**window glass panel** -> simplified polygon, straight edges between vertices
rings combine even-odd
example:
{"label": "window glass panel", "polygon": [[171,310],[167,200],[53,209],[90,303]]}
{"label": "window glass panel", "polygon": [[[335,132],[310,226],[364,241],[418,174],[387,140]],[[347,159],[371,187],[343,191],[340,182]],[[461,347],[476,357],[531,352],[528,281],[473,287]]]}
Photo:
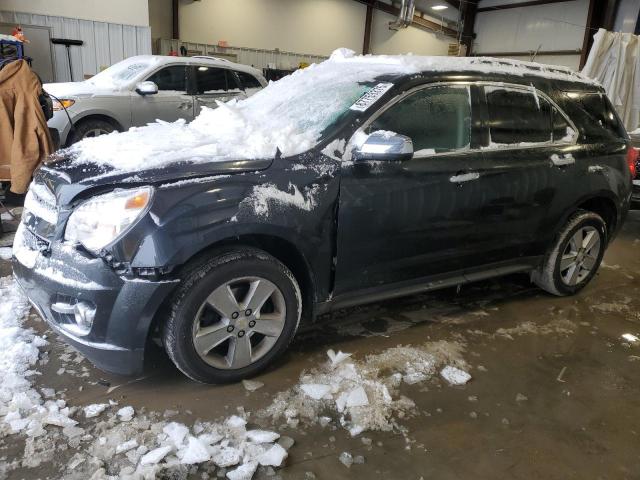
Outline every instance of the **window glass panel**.
{"label": "window glass panel", "polygon": [[503,88],[485,87],[488,108],[489,124],[492,143],[497,144],[509,145],[525,143],[541,143],[551,141],[551,106],[545,99],[529,91],[511,90]]}
{"label": "window glass panel", "polygon": [[585,133],[587,140],[591,142],[608,141],[616,141],[625,137],[625,131],[623,127],[614,112],[613,107],[607,97],[598,93],[569,92],[569,97],[574,100],[571,102],[579,111],[585,119],[578,123]]}
{"label": "window glass panel", "polygon": [[254,76],[250,74],[245,72],[237,71],[239,77],[243,88],[261,88],[262,86],[258,80]]}
{"label": "window glass panel", "polygon": [[555,108],[553,108],[553,118],[552,122],[553,128],[553,138],[554,142],[571,142],[576,132],[572,129],[564,116]]}
{"label": "window glass panel", "polygon": [[224,69],[202,66],[198,66],[196,69],[196,78],[197,92],[200,94],[222,93],[227,91],[227,79],[226,70]]}
{"label": "window glass panel", "polygon": [[461,149],[466,147],[470,144],[471,112],[468,87],[446,86],[439,86],[424,89],[412,94],[387,110],[369,126],[368,132],[380,130],[390,131],[407,136],[412,139],[415,152],[438,153]]}
{"label": "window glass panel", "polygon": [[158,86],[158,90],[163,91],[169,91],[186,92],[186,66],[173,65],[162,69],[150,76],[148,80],[153,82]]}

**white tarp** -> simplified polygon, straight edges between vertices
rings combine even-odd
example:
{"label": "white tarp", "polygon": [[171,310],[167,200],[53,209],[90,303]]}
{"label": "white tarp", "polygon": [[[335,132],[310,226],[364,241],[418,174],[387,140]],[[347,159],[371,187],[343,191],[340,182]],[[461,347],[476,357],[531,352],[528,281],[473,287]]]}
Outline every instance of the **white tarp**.
{"label": "white tarp", "polygon": [[601,29],[594,35],[594,42],[587,61],[582,71],[585,75],[598,81],[602,84],[624,123],[627,130],[632,131],[640,126],[640,36],[628,33],[612,32]]}

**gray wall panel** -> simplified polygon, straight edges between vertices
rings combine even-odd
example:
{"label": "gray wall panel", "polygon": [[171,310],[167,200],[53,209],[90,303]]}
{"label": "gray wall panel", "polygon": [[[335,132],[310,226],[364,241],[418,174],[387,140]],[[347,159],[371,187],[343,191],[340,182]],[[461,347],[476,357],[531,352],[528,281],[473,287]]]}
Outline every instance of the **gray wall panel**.
{"label": "gray wall panel", "polygon": [[[73,80],[81,80],[86,76],[94,75],[103,69],[129,56],[144,54],[151,54],[151,35],[150,28],[90,21],[64,17],[50,16],[4,11],[0,10],[0,23],[12,23],[17,24],[46,26],[51,28],[51,36],[60,38],[77,39],[84,41],[83,47],[71,47],[71,53],[73,73]],[[52,51],[55,81],[60,82],[71,80],[66,49],[63,45],[54,45]]]}

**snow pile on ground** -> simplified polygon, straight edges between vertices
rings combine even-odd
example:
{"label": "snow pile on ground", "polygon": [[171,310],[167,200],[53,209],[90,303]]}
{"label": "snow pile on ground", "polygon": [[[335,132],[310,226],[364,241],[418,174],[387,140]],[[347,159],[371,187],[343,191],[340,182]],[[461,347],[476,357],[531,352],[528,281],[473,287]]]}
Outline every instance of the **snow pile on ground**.
{"label": "snow pile on ground", "polygon": [[327,424],[334,418],[354,436],[368,430],[390,431],[399,428],[396,420],[414,412],[415,403],[401,393],[401,385],[420,383],[432,378],[437,374],[439,368],[444,367],[442,375],[449,383],[458,385],[466,383],[471,377],[463,370],[467,366],[462,356],[465,346],[457,342],[438,341],[415,347],[400,346],[367,356],[362,360],[355,360],[347,353],[328,351],[329,361],[320,367],[302,374],[298,386],[278,394],[270,406],[257,414],[262,417],[270,418],[275,422],[284,420],[289,427],[296,427],[299,422]]}
{"label": "snow pile on ground", "polygon": [[372,82],[381,76],[412,74],[424,71],[474,71],[521,75],[530,74],[559,79],[586,82],[592,81],[564,67],[547,66],[504,59],[444,57],[396,56],[358,56],[346,49],[339,49],[326,61],[295,72],[242,101],[219,102],[216,110],[204,107],[196,119],[188,125],[183,119],[172,123],[158,121],[148,126],[132,128],[128,132],[111,134],[83,140],[67,150],[76,157],[75,163],[90,162],[109,166],[120,172],[138,171],[141,165],[152,168],[182,161],[205,162],[215,160],[273,158],[278,150],[286,157],[304,152],[317,145],[324,130],[347,112],[351,106],[374,86]]}

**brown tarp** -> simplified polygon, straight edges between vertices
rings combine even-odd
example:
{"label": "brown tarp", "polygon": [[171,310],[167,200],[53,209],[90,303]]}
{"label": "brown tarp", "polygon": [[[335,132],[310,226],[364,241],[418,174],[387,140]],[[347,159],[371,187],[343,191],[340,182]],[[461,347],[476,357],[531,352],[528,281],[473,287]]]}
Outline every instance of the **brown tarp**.
{"label": "brown tarp", "polygon": [[38,99],[42,87],[38,78],[32,71],[25,60],[16,60],[4,66],[0,71],[0,180],[11,180],[11,190],[15,193],[22,193],[26,192],[34,170],[45,157],[54,150],[47,126],[46,120]]}

